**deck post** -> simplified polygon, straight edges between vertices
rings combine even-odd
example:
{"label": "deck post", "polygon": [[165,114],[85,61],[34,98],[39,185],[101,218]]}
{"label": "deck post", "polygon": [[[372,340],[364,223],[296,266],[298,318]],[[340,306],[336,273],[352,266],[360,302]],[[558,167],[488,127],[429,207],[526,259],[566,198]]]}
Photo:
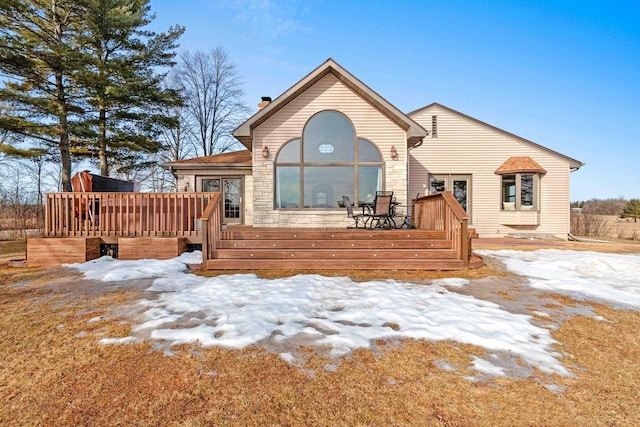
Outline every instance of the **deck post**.
{"label": "deck post", "polygon": [[469,219],[465,218],[461,220],[460,227],[460,240],[461,248],[460,253],[461,259],[463,263],[464,269],[468,269],[469,265],[469,258],[471,247],[469,238],[468,225],[468,220]]}
{"label": "deck post", "polygon": [[208,258],[209,238],[208,234],[209,226],[209,219],[204,217],[200,218],[201,223],[202,245],[202,265],[206,267],[206,262]]}

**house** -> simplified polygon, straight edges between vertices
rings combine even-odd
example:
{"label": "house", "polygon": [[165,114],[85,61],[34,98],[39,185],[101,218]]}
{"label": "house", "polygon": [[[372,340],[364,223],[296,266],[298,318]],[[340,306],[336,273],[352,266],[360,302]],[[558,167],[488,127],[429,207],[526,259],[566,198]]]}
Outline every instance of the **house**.
{"label": "house", "polygon": [[[202,248],[202,268],[231,270],[238,269],[407,269],[458,270],[479,264],[472,252],[472,237],[520,235],[566,238],[569,231],[569,189],[571,172],[583,166],[581,162],[434,102],[406,115],[330,58],[274,100],[264,97],[257,112],[232,132],[246,150],[173,162],[163,165],[177,177],[177,193],[50,193],[46,195],[44,237],[27,240],[27,265],[55,265],[92,259],[111,249],[121,259],[170,258],[182,253],[189,245]],[[393,191],[398,215],[410,216],[416,230],[347,230],[354,223],[338,203],[346,195],[353,201],[370,201],[378,191]],[[253,227],[232,227],[236,223]]]}
{"label": "house", "polygon": [[264,227],[293,227],[316,228],[345,227],[351,223],[337,203],[345,194],[352,200],[368,200],[379,190],[392,190],[407,215],[416,196],[451,191],[469,217],[469,223],[481,237],[524,235],[566,238],[570,219],[570,173],[584,166],[582,162],[436,103],[405,114],[334,61],[330,58],[274,100],[264,98],[255,114],[232,132],[247,150],[167,163],[165,167],[177,177],[178,191],[222,191],[224,199],[224,222]]}

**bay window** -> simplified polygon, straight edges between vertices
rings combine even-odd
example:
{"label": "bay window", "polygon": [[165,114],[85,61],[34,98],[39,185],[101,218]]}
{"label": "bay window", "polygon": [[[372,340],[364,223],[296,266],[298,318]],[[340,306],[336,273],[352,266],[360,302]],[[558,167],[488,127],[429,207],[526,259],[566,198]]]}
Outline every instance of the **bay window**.
{"label": "bay window", "polygon": [[501,176],[502,210],[506,211],[521,210],[537,210],[537,194],[538,190],[539,174],[527,173],[517,173],[515,174],[505,174]]}
{"label": "bay window", "polygon": [[532,157],[510,157],[494,172],[501,177],[501,211],[539,211],[541,178],[547,172]]}

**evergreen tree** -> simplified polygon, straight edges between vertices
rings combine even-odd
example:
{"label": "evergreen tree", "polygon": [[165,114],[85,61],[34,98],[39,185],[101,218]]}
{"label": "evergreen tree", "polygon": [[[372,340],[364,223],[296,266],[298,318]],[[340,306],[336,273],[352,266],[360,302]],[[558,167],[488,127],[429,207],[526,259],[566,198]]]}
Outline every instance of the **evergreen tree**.
{"label": "evergreen tree", "polygon": [[11,105],[11,112],[2,111],[0,117],[0,128],[10,133],[26,136],[38,140],[53,149],[61,164],[61,180],[64,191],[71,191],[71,172],[72,130],[79,114],[83,113],[78,100],[79,92],[74,84],[77,70],[84,67],[84,56],[79,52],[76,40],[80,28],[82,9],[75,0],[0,0],[0,73],[4,80],[4,85],[0,90],[0,102]]}
{"label": "evergreen tree", "polygon": [[78,82],[86,89],[91,116],[87,122],[90,139],[86,154],[99,159],[100,173],[107,176],[113,166],[119,167],[119,172],[136,167],[142,153],[155,153],[161,146],[157,139],[162,129],[175,126],[175,118],[164,114],[165,107],[179,105],[181,101],[176,91],[162,87],[163,74],[157,72],[163,68],[172,66],[178,39],[185,29],[178,27],[170,28],[168,32],[158,34],[142,29],[155,18],[150,13],[149,0],[84,0],[86,7],[83,18],[85,30],[81,39],[83,50],[90,59],[90,64],[79,76]]}
{"label": "evergreen tree", "polygon": [[625,207],[620,215],[621,218],[634,218],[634,222],[637,222],[637,219],[640,218],[640,199],[631,199]]}

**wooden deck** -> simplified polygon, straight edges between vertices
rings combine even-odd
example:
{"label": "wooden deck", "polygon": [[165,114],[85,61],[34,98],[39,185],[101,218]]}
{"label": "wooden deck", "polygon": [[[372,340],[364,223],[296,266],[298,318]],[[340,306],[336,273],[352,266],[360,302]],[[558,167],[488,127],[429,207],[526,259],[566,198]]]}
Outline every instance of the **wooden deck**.
{"label": "wooden deck", "polygon": [[457,270],[465,268],[462,260],[457,259],[457,252],[451,241],[447,240],[445,231],[429,230],[366,230],[332,229],[253,228],[223,231],[218,242],[218,249],[205,262],[204,267],[211,270],[238,269],[290,269],[311,270],[315,269],[398,270],[404,269],[417,270]]}
{"label": "wooden deck", "polygon": [[121,259],[166,258],[175,257],[185,250],[188,243],[202,245],[202,268],[215,270],[314,269],[435,270],[461,270],[469,267],[472,232],[468,231],[466,214],[450,192],[423,197],[416,202],[413,215],[417,229],[385,230],[228,227],[222,223],[222,198],[220,193],[173,193],[169,194],[137,193],[58,193],[47,195],[46,216],[46,238],[27,239],[27,265],[58,265],[65,262],[81,262],[98,257],[100,245],[117,244]]}
{"label": "wooden deck", "polygon": [[222,230],[220,201],[209,204],[202,217],[202,230],[203,268],[213,270],[242,270],[287,269],[310,270],[316,269],[431,270],[460,270],[468,268],[471,254],[471,234],[467,226],[468,217],[450,192],[420,198],[416,203],[413,214],[418,229],[388,230],[265,228],[234,229]]}

